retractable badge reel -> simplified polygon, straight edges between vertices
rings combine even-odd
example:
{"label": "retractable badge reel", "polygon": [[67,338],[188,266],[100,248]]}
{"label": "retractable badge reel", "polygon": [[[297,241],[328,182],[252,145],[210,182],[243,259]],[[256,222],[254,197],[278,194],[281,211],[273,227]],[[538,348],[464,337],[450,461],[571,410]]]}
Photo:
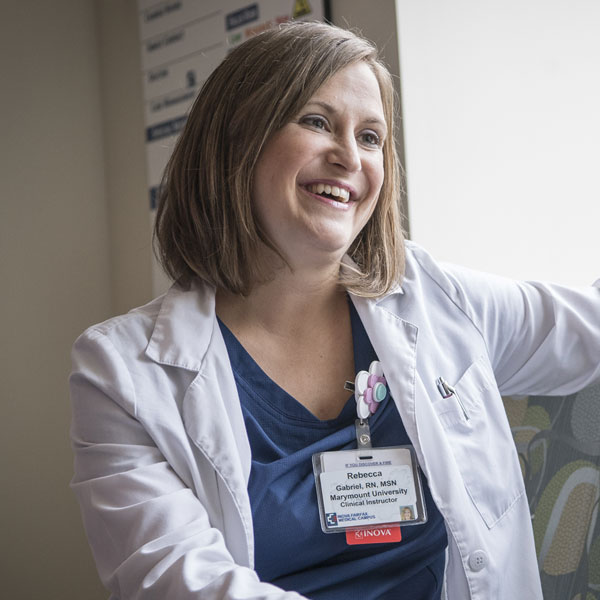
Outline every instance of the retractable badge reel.
{"label": "retractable badge reel", "polygon": [[358,371],[354,382],[346,382],[344,388],[355,393],[357,411],[356,428],[357,449],[317,453],[312,457],[321,525],[324,533],[345,533],[348,544],[386,543],[401,541],[401,526],[417,525],[426,522],[427,518],[421,480],[414,450],[411,445],[379,448],[373,448],[368,418],[376,412],[381,402],[386,399],[389,393],[381,365],[378,361],[372,361],[368,371]]}

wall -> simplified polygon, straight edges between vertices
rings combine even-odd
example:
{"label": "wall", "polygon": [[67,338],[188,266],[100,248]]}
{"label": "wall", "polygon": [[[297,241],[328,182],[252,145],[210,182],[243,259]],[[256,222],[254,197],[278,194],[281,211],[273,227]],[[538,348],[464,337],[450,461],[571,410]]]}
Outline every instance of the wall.
{"label": "wall", "polygon": [[34,598],[93,599],[106,598],[95,575],[74,497],[68,487],[72,472],[72,458],[68,437],[70,414],[67,386],[71,342],[87,326],[110,315],[110,284],[108,219],[105,198],[96,25],[93,0],[15,0],[2,3],[0,26],[0,72],[2,76],[0,114],[3,143],[0,148],[0,274],[2,285],[0,304],[2,340],[0,344],[0,380],[2,384],[0,411],[1,532],[0,563],[2,597],[27,600]]}
{"label": "wall", "polygon": [[146,178],[142,85],[138,25],[137,3],[133,0],[96,0],[100,47],[101,86],[105,142],[104,149],[108,208],[110,225],[112,312],[118,315],[146,302],[152,297],[152,269],[151,224]]}
{"label": "wall", "polygon": [[597,175],[600,152],[600,35],[600,4],[587,0],[506,0],[500,3],[460,0],[449,3],[442,0],[397,0],[409,203],[412,237],[440,258],[513,277],[550,279],[569,284],[590,284],[600,275],[598,223],[600,219],[600,181]]}

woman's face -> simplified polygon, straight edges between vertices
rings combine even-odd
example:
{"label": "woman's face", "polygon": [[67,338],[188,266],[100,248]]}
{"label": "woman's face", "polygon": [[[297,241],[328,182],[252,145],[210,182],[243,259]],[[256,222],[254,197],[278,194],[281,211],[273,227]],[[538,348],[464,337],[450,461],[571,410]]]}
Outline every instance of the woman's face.
{"label": "woman's face", "polygon": [[322,85],[292,121],[276,132],[264,147],[256,166],[253,199],[255,214],[266,233],[292,267],[340,260],[371,215],[375,207],[384,178],[383,145],[387,130],[378,82],[371,68],[365,62],[357,62],[338,72]]}

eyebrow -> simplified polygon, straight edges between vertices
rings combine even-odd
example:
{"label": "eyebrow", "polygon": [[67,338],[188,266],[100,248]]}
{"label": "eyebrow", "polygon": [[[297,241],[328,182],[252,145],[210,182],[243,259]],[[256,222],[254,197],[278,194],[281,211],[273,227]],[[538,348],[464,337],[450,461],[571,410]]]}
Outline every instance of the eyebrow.
{"label": "eyebrow", "polygon": [[[336,115],[340,114],[340,112],[337,108],[330,104],[324,101],[318,100],[309,100],[306,106],[313,105],[317,105],[323,108],[327,111]],[[383,128],[385,133],[387,134],[387,123],[379,118],[377,117],[367,117],[362,121],[369,124],[376,124]]]}

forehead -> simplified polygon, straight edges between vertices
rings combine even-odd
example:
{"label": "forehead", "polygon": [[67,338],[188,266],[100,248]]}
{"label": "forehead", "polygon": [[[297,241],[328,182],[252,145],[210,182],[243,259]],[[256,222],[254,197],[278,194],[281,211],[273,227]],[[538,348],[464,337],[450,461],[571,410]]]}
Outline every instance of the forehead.
{"label": "forehead", "polygon": [[318,89],[308,102],[325,103],[335,107],[339,110],[352,110],[374,119],[385,121],[385,118],[379,83],[371,67],[363,61],[352,64],[335,73],[322,85]]}

